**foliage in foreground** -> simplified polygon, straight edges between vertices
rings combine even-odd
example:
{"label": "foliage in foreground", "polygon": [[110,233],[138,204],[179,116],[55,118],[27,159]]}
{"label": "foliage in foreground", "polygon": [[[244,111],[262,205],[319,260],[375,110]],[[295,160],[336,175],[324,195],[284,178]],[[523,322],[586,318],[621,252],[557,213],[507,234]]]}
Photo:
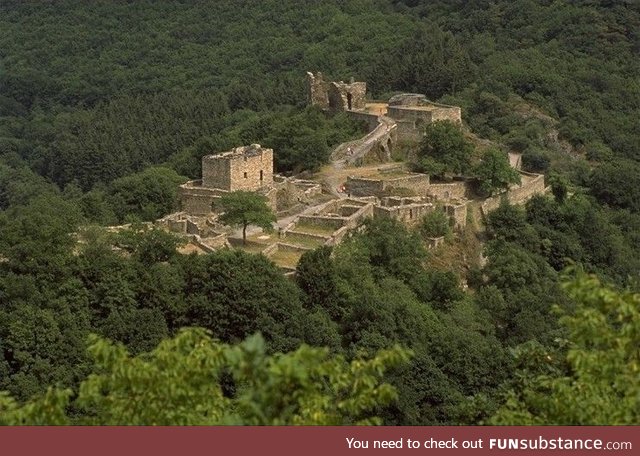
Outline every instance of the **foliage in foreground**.
{"label": "foliage in foreground", "polygon": [[[521,372],[519,376],[523,386],[519,391],[511,391],[506,404],[492,419],[493,424],[527,425],[638,425],[640,421],[640,310],[640,294],[620,292],[601,284],[595,276],[580,275],[577,279],[565,284],[565,288],[577,302],[576,314],[563,316],[559,321],[569,332],[568,342],[569,348],[564,359],[556,363],[552,354],[537,355],[542,347],[531,347],[523,353],[535,371],[536,375]],[[540,362],[533,366],[535,358]]]}
{"label": "foliage in foreground", "polygon": [[[89,351],[94,360],[93,372],[80,385],[78,391],[67,389],[49,389],[46,394],[20,407],[7,395],[0,395],[0,425],[51,425],[74,424],[109,425],[218,425],[222,424],[273,425],[307,425],[380,424],[381,420],[373,415],[375,409],[392,401],[396,396],[395,388],[380,381],[386,369],[407,361],[410,353],[397,347],[379,352],[375,358],[368,360],[356,359],[348,364],[342,356],[328,356],[328,350],[301,346],[294,353],[267,355],[262,337],[256,334],[236,346],[215,342],[203,329],[184,329],[173,339],[165,340],[151,353],[131,358],[124,346],[92,335]],[[81,411],[80,418],[71,417],[71,407]]]}

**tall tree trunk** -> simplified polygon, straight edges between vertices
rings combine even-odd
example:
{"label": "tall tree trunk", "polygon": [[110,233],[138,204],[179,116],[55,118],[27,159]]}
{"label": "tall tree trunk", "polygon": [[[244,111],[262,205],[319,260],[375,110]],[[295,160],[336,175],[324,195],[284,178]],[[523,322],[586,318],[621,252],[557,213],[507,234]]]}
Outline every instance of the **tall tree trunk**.
{"label": "tall tree trunk", "polygon": [[249,224],[244,224],[243,227],[243,246],[246,245],[246,233],[247,225]]}

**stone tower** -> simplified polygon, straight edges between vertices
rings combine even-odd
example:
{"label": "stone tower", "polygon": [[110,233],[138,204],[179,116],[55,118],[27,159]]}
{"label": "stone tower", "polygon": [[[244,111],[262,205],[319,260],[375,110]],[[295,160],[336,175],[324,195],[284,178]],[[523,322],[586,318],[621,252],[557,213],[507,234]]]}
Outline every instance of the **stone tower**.
{"label": "stone tower", "polygon": [[214,188],[227,191],[244,190],[253,191],[272,186],[273,182],[273,150],[261,147],[258,143],[247,146],[238,147],[226,153],[204,156],[202,160],[202,186],[208,188]]}

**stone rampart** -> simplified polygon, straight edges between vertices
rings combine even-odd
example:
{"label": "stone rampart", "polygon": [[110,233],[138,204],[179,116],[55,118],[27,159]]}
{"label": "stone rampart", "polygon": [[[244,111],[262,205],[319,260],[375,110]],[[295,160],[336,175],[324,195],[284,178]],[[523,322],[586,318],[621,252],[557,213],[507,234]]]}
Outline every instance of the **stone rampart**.
{"label": "stone rampart", "polygon": [[[378,162],[386,162],[391,160],[391,153],[397,142],[397,127],[395,122],[387,116],[376,116],[377,123],[371,131],[363,138],[352,143],[351,152],[345,156],[345,161],[349,164],[361,165],[365,163]],[[357,118],[361,115],[368,118],[372,114],[350,111],[349,114]],[[369,121],[373,122],[371,118]]]}
{"label": "stone rampart", "polygon": [[306,75],[307,83],[307,101],[312,105],[317,106],[325,110],[339,111],[356,110],[361,110],[365,108],[366,86],[366,82],[356,82],[352,80],[348,83],[342,81],[336,82],[325,81],[323,75],[319,72],[314,74],[308,71]]}
{"label": "stone rampart", "polygon": [[522,181],[520,185],[514,185],[508,190],[486,199],[481,206],[482,215],[485,217],[492,211],[499,207],[501,202],[505,198],[510,204],[523,204],[536,194],[541,194],[545,193],[545,188],[544,175],[524,172],[520,171]]}

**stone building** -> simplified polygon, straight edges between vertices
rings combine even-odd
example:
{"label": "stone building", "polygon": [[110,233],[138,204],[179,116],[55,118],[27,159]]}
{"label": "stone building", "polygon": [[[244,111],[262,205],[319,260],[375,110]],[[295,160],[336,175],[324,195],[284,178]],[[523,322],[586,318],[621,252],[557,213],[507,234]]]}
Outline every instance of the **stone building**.
{"label": "stone building", "polygon": [[273,177],[273,150],[264,148],[257,144],[240,147],[224,153],[204,156],[202,160],[203,175],[201,180],[190,181],[180,186],[179,192],[182,211],[190,215],[206,215],[216,211],[215,202],[225,193],[238,190],[257,191],[263,194],[268,198],[270,205],[275,206],[275,193]]}
{"label": "stone building", "polygon": [[365,109],[366,101],[366,83],[351,81],[348,84],[342,81],[336,82],[328,82],[323,79],[323,75],[319,72],[315,74],[307,71],[307,76],[308,102],[312,105],[318,106],[323,109],[337,112],[342,111],[361,110]]}
{"label": "stone building", "polygon": [[202,187],[215,188],[230,191],[242,190],[253,191],[273,185],[273,149],[263,148],[256,143],[249,146],[239,147],[224,153],[204,156],[202,160]]}

